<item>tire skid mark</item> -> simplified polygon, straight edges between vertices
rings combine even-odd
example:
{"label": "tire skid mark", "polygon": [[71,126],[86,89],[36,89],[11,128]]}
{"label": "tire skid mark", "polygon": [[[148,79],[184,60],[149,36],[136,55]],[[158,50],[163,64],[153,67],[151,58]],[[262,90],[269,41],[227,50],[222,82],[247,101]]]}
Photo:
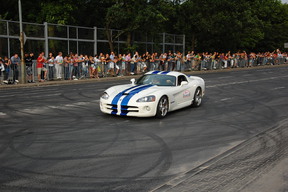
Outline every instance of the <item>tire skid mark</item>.
{"label": "tire skid mark", "polygon": [[286,147],[288,143],[288,121],[284,120],[280,125],[263,132],[255,136],[249,140],[239,145],[227,154],[223,154],[222,156],[211,160],[211,162],[207,162],[195,169],[187,173],[181,177],[176,178],[168,183],[153,190],[152,191],[197,191],[240,191],[256,179],[262,174],[268,171],[278,162],[286,156],[287,151]]}
{"label": "tire skid mark", "polygon": [[[128,188],[137,191],[136,185],[140,184],[145,185],[144,181],[151,182],[155,179],[167,179],[171,177],[175,179],[176,175],[162,176],[171,164],[173,158],[171,150],[165,141],[156,134],[148,131],[142,128],[138,129],[137,124],[138,120],[131,124],[121,123],[117,122],[116,127],[114,123],[115,119],[102,115],[98,115],[114,126],[118,129],[113,131],[111,127],[108,127],[112,133],[119,131],[119,135],[114,144],[96,158],[105,161],[107,158],[127,161],[122,170],[126,170],[134,158],[140,158],[143,156],[152,154],[155,158],[151,158],[152,165],[143,168],[144,170],[139,171],[130,177],[130,175],[126,177],[124,176],[117,177],[113,175],[109,176],[96,176],[90,175],[84,176],[69,174],[74,172],[63,172],[72,167],[65,167],[61,170],[53,172],[48,171],[45,173],[41,172],[17,169],[10,167],[0,167],[0,172],[9,177],[12,183],[18,179],[23,179],[26,184],[15,186],[10,185],[0,186],[0,191],[6,187],[10,191],[41,191],[45,190],[58,191],[67,191],[71,192],[78,191],[95,191],[95,188],[100,191],[127,191]],[[222,177],[220,189],[229,189],[229,185],[228,178],[220,171],[230,166],[230,169],[226,169],[225,174],[235,174],[235,170],[240,172],[237,178],[232,176],[230,183],[237,183],[237,179],[241,178],[245,179],[246,170],[252,167],[253,171],[260,170],[264,167],[253,165],[261,160],[263,155],[266,155],[265,150],[269,156],[275,152],[273,146],[281,142],[282,138],[280,134],[286,134],[280,132],[275,135],[266,135],[258,138],[258,142],[252,143],[256,146],[253,151],[246,152],[245,157],[239,156],[239,161],[235,162],[235,158],[231,157],[228,161],[219,163],[213,167],[204,165],[198,169],[203,171],[196,175],[195,181],[199,182],[199,189],[204,191],[204,185],[200,186],[200,183],[210,184],[206,178],[209,177],[211,181],[216,180]],[[67,114],[70,110],[65,111],[63,108],[58,109],[53,107],[49,108],[48,116],[43,119],[45,122],[51,119],[48,117],[64,116],[61,120],[62,123],[69,116],[73,123],[66,122],[64,126],[74,127],[68,129],[56,131],[51,129],[44,134],[42,131],[34,132],[28,130],[21,134],[15,135],[14,140],[18,141],[22,139],[24,144],[29,137],[33,138],[37,134],[36,140],[40,136],[47,136],[47,139],[54,134],[59,134],[73,131],[75,135],[82,128],[80,124],[91,118],[85,118],[85,116],[77,113],[78,109],[83,109],[88,112],[89,109],[84,106],[75,106],[71,113]],[[117,143],[121,138],[129,138],[126,142],[131,142],[131,146],[136,145],[140,135],[154,143],[155,148],[151,149],[139,150],[136,146],[126,153],[109,153],[109,149],[113,150]],[[265,106],[263,108],[263,114],[257,111],[252,113],[246,114],[250,110],[254,110],[257,104],[261,105],[266,103],[258,103],[252,104],[254,101],[246,105],[248,110],[239,111],[238,115],[247,115],[247,122],[250,122],[254,116],[261,116],[269,123],[269,117],[274,111]],[[77,94],[77,89],[66,96],[71,98],[64,101],[70,101],[75,97],[77,101],[88,98],[81,94],[86,90],[82,89]],[[253,93],[248,91],[246,96],[241,94],[244,103],[249,98],[249,94],[253,94],[262,99],[264,94],[255,90]],[[194,114],[200,117],[207,112],[214,115],[213,110],[201,109],[193,110],[193,112],[200,114]],[[226,95],[228,87],[223,86],[219,91],[219,95]],[[241,129],[242,126],[247,126],[244,122],[233,125],[233,128]],[[236,113],[232,113],[231,118],[233,122],[238,120]],[[180,111],[174,113],[175,117],[183,113]],[[88,161],[87,169],[94,168],[92,164],[90,166]],[[38,117],[33,114],[30,117],[27,113],[27,118]],[[245,89],[245,84],[236,86]],[[205,178],[201,177],[204,172],[208,174]],[[214,99],[210,97],[206,101],[209,105],[209,101]],[[228,126],[230,122],[218,122],[223,123]],[[51,126],[59,124],[56,122],[52,122]],[[237,165],[241,159],[241,168]],[[154,173],[155,177],[146,175]],[[274,159],[266,159],[268,163]],[[97,119],[97,114],[92,115]],[[16,118],[20,115],[16,112]],[[277,152],[280,154],[285,150]],[[176,140],[181,139],[175,136]],[[50,114],[55,114],[55,116],[50,116]],[[216,122],[216,118],[211,120]],[[258,156],[253,156],[254,152]],[[49,140],[40,140],[45,142]],[[48,125],[45,130],[49,129]],[[166,136],[164,140],[168,140]],[[89,138],[86,142],[90,142]],[[66,140],[69,142],[74,140]],[[136,143],[134,138],[137,138]],[[39,143],[39,140],[34,141]],[[285,142],[280,145],[285,145]],[[36,123],[41,122],[37,120]],[[57,142],[58,140],[51,140]],[[171,156],[168,155],[170,151]],[[133,178],[134,175],[138,176]],[[190,111],[188,108],[186,111]],[[212,189],[218,189],[217,187]]]}
{"label": "tire skid mark", "polygon": [[[126,177],[118,178],[120,177],[115,178],[103,177],[103,179],[110,179],[114,182],[111,183],[112,187],[114,184],[116,188],[120,186],[118,184],[126,186],[128,184],[132,184],[129,182],[136,179],[134,174],[134,176]],[[40,185],[42,184],[40,183],[45,183],[46,181],[45,179],[41,179],[39,178],[39,174],[43,177],[47,179],[48,175],[39,173],[28,172],[24,171],[23,176],[20,174],[21,176],[26,178],[26,180],[36,180],[34,181]],[[98,177],[76,177],[74,178],[78,180],[81,179],[81,185],[87,185],[95,187],[99,187],[97,183],[90,181],[86,181],[82,179],[86,178],[91,179],[100,178]],[[61,177],[61,185],[65,187],[65,186],[69,188],[71,185],[71,183],[66,183],[64,178],[67,177],[72,177],[69,175],[62,175],[64,176],[58,175],[50,175],[52,176],[60,179]],[[161,162],[156,162],[156,163],[152,168],[136,175],[137,177],[141,177],[142,180],[153,180],[153,178],[142,178],[141,176],[145,174],[150,171],[150,169],[154,169],[154,166],[156,166]],[[148,134],[144,132],[143,134],[153,138],[157,140],[159,143],[159,138],[152,135],[150,133]],[[58,190],[62,191],[61,189],[62,187],[54,189],[57,191]],[[163,146],[165,149],[167,146],[161,142]],[[128,132],[134,133],[133,132],[135,131],[128,130]],[[18,170],[12,170],[18,173],[20,171]],[[11,172],[11,167],[7,169],[10,170]],[[160,157],[159,161],[163,161],[161,159]],[[70,189],[70,191],[75,191],[72,189]],[[160,153],[163,150],[159,150]],[[27,174],[31,176],[27,177]],[[166,164],[166,169],[168,168]],[[141,153],[138,155],[142,155]],[[27,189],[31,189],[30,187]],[[157,173],[160,174],[160,172]],[[163,172],[163,167],[162,170]]]}
{"label": "tire skid mark", "polygon": [[[129,131],[130,131],[142,134],[150,138],[154,141],[159,145],[159,149],[153,151],[156,152],[158,151],[161,154],[157,160],[151,167],[144,171],[133,176],[133,177],[137,178],[146,174],[155,169],[156,169],[156,167],[160,166],[159,170],[157,171],[156,176],[160,175],[166,171],[168,170],[171,165],[172,161],[172,153],[167,144],[163,139],[155,134],[152,133],[142,129],[136,129],[129,126],[125,128],[127,129],[128,127]],[[148,152],[150,154],[151,152],[152,151]]]}
{"label": "tire skid mark", "polygon": [[[244,94],[236,94],[236,92],[233,88],[229,87],[228,89],[228,87],[225,89],[219,88],[219,90],[222,90],[224,95],[227,96],[227,92],[229,97],[232,97],[241,98],[236,100],[242,100],[244,106],[244,104],[248,105],[248,107],[241,111],[236,113],[237,112],[230,114],[226,114],[230,116],[228,117],[234,118],[237,122],[237,118],[244,115],[248,117],[248,119],[250,119],[254,121],[257,117],[261,118],[261,121],[267,121],[267,123],[277,123],[275,121],[271,122],[271,115],[275,115],[276,111],[272,107],[268,106],[265,102],[261,101],[266,99],[266,93],[264,94],[259,91],[260,90],[255,90],[253,91],[253,95],[259,95],[258,99],[252,98],[250,98],[249,94],[246,95],[247,92],[243,91]],[[258,108],[258,106],[260,106],[264,108],[261,112],[263,113],[258,112],[253,112],[253,110]],[[224,105],[223,107],[229,108],[229,105]],[[246,104],[248,99],[249,103],[250,104]],[[246,126],[243,122],[242,125]],[[265,110],[265,113],[262,112]],[[209,113],[207,116],[209,117]],[[267,118],[262,118],[265,117]]]}
{"label": "tire skid mark", "polygon": [[26,128],[22,129],[21,129],[17,131],[11,133],[7,133],[7,132],[3,130],[1,131],[5,133],[5,137],[3,136],[4,137],[0,137],[1,139],[2,147],[1,145],[0,151],[1,153],[8,148],[11,144],[11,141],[12,143],[14,137],[17,137],[22,134],[26,131],[26,132],[29,131],[30,133],[29,129]]}
{"label": "tire skid mark", "polygon": [[[42,184],[49,185],[49,183],[46,183],[47,178],[51,178],[54,177],[58,180],[53,182],[58,183],[58,187],[54,189],[56,190],[63,191],[61,185],[66,184],[65,188],[69,188],[71,185],[70,181],[67,183],[64,182],[69,178],[73,178],[75,179],[75,183],[77,186],[80,178],[82,184],[92,185],[94,189],[98,184],[99,183],[95,183],[95,178],[98,178],[96,177],[92,177],[86,176],[88,177],[82,177],[70,175],[63,175],[35,172],[26,170],[22,170],[2,167],[1,170],[6,170],[7,173],[12,172],[14,176],[14,173],[19,176],[22,181],[25,182],[31,183],[31,181],[32,181],[38,184],[37,185],[33,185],[34,187]],[[114,129],[116,130],[114,139],[110,143],[107,147],[102,149],[102,151],[98,152],[98,155],[105,152],[105,150],[108,150],[118,139],[119,133],[119,129]],[[85,182],[86,179],[91,179],[94,181]],[[108,177],[107,177],[103,177],[103,179],[112,179]],[[70,158],[66,160],[69,160],[73,161],[74,159]],[[31,187],[29,187],[27,191],[31,191]],[[95,158],[95,155],[94,157],[91,156],[87,158]],[[11,182],[13,183],[13,180],[9,182],[11,185]],[[65,159],[58,158],[61,160],[65,160]],[[31,157],[25,156],[29,159]],[[56,160],[54,159],[48,159],[49,160]],[[39,158],[35,159],[39,161]],[[113,178],[114,181],[117,178]],[[126,177],[122,179],[126,180]],[[76,189],[78,188],[75,185]],[[59,183],[58,179],[60,179]],[[8,185],[10,184],[6,184],[6,186]],[[73,191],[75,190],[71,190],[69,191]],[[46,157],[45,160],[47,160],[47,159]],[[15,190],[14,186],[13,189]],[[121,177],[120,180],[122,180]],[[78,159],[80,158],[75,158]],[[0,187],[1,189],[1,184]]]}
{"label": "tire skid mark", "polygon": [[[119,136],[119,132],[118,129],[116,129],[114,137],[112,137],[112,141],[108,142],[108,144],[104,148],[97,152],[97,154],[81,156],[77,156],[71,157],[73,156],[52,157],[39,157],[28,155],[27,155],[21,151],[24,151],[24,149],[20,148],[16,148],[15,145],[14,141],[11,143],[10,148],[17,153],[24,157],[35,160],[48,160],[52,161],[59,160],[73,160],[88,159],[100,157],[103,153],[112,147],[117,140]],[[58,132],[57,134],[61,133],[65,133],[69,132],[70,133],[74,131],[76,132],[79,131],[79,127],[75,126],[74,130],[69,130],[64,132]],[[25,143],[30,141],[30,139],[28,137],[26,141],[25,139],[22,145],[19,146],[23,146],[23,144],[27,144]],[[40,141],[31,139],[32,143],[36,143],[36,144]],[[47,134],[38,134],[44,136]],[[30,134],[33,135],[38,135],[36,134]],[[52,133],[55,134],[55,132]],[[35,137],[37,136],[32,136]],[[53,140],[52,143],[53,145]],[[44,143],[46,143],[45,141]],[[79,142],[80,144],[80,141]]]}

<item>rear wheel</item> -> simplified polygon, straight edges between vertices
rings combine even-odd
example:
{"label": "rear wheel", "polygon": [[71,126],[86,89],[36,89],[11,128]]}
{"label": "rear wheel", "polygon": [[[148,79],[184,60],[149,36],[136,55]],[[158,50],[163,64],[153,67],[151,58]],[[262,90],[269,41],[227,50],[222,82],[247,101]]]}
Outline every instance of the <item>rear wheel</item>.
{"label": "rear wheel", "polygon": [[167,115],[168,111],[168,106],[169,108],[168,102],[168,98],[166,96],[162,96],[159,101],[157,107],[156,117],[161,118],[163,118]]}
{"label": "rear wheel", "polygon": [[195,92],[194,97],[192,103],[192,107],[199,107],[201,105],[202,101],[202,93],[201,88],[198,87]]}

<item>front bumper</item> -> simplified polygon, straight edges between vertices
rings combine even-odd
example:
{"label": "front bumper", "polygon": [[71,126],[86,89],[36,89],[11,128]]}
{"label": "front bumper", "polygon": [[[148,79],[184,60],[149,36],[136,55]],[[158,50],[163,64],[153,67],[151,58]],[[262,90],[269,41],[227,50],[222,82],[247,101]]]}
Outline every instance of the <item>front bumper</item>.
{"label": "front bumper", "polygon": [[157,102],[147,102],[130,104],[126,106],[124,106],[120,104],[116,105],[112,105],[108,100],[105,100],[101,98],[100,101],[100,109],[103,113],[116,115],[125,116],[147,117],[155,116],[156,114],[157,106]]}

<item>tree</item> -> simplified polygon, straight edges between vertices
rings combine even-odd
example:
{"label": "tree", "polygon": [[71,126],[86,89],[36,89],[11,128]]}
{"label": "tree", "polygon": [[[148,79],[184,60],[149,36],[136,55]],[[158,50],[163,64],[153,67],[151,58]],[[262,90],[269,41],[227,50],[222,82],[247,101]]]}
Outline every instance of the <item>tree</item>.
{"label": "tree", "polygon": [[[273,50],[279,48],[283,48],[283,43],[288,42],[288,4],[282,4],[280,0],[170,0],[65,0],[31,0],[22,2],[23,21],[41,23],[45,22],[58,24],[79,25],[81,26],[106,28],[106,35],[109,42],[110,50],[114,49],[114,41],[120,36],[126,36],[127,46],[127,50],[132,50],[136,49],[135,44],[137,37],[136,33],[143,37],[150,36],[164,32],[176,34],[186,34],[186,50],[207,51],[236,51],[240,49],[248,51],[260,50],[258,51]],[[18,15],[18,0],[12,0],[6,1],[0,0],[0,18],[10,20],[19,20]],[[110,29],[118,29],[117,33],[111,33]],[[54,31],[50,29],[49,33],[53,35]]]}
{"label": "tree", "polygon": [[[116,0],[114,5],[109,8],[106,15],[105,20],[106,25],[105,26],[106,30],[113,28],[121,29],[127,36],[127,51],[132,51],[136,48],[131,45],[133,44],[132,40],[133,32],[141,30],[143,35],[149,32],[153,32],[157,31],[166,18],[163,15],[157,8],[158,7],[153,6],[153,3],[150,3],[146,0]],[[110,49],[113,50],[113,38],[108,31],[107,35],[110,42]]]}
{"label": "tree", "polygon": [[271,0],[261,1],[259,0],[261,4],[261,6],[258,12],[258,17],[263,21],[263,25],[262,28],[264,32],[264,38],[260,41],[258,42],[257,47],[260,51],[265,51],[269,50],[272,51],[277,49],[278,48],[284,48],[284,43],[288,42],[288,6],[287,4],[283,4],[279,1]]}
{"label": "tree", "polygon": [[[77,9],[77,0],[76,2],[71,0],[43,0],[39,3],[41,8],[38,17],[36,18],[37,22],[41,23],[46,22],[56,24],[66,25],[68,24],[75,23],[76,19],[75,18],[76,15],[72,13]],[[51,40],[50,42],[49,40],[49,47],[53,53],[55,53],[57,49],[57,47],[61,47],[60,46],[58,41]],[[49,26],[48,29],[49,36],[54,36],[55,34],[55,30],[56,30],[54,26]],[[59,32],[67,33],[65,32],[67,31],[63,31],[63,28],[59,27],[57,27]]]}

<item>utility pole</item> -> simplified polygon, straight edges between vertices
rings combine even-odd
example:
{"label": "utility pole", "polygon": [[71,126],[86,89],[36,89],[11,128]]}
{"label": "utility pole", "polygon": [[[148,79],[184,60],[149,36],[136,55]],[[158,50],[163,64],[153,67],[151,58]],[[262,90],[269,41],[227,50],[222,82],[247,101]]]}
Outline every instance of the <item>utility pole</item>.
{"label": "utility pole", "polygon": [[24,36],[22,20],[22,15],[21,0],[18,0],[19,12],[19,16],[20,32],[20,42],[21,58],[21,77],[20,82],[23,84],[27,83],[26,82],[26,75],[25,70],[26,72],[24,57]]}

